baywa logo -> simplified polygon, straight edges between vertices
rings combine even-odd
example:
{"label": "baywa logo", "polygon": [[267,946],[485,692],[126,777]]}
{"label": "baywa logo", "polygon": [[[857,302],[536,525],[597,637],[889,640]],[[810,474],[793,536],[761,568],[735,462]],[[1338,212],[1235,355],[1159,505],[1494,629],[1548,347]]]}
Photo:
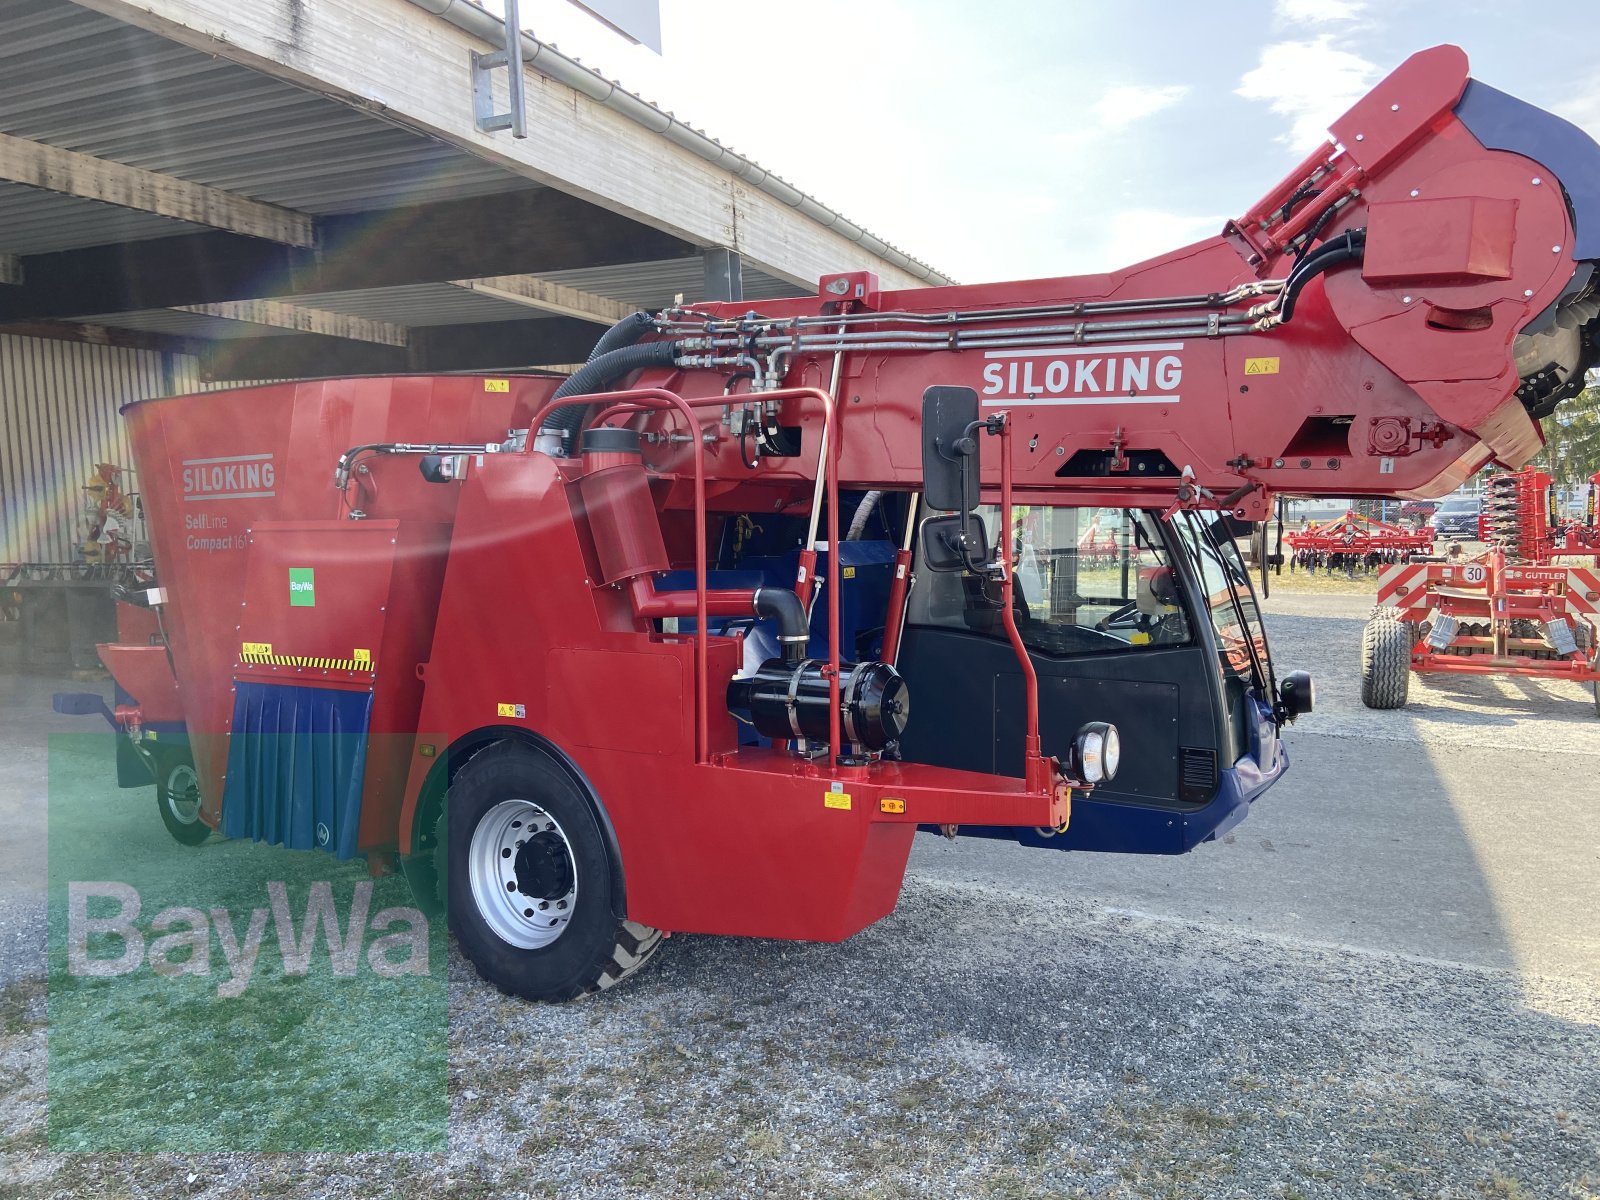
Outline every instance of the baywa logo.
{"label": "baywa logo", "polygon": [[288,569],[289,583],[289,601],[291,606],[315,606],[315,591],[314,568],[308,567],[292,567]]}
{"label": "baywa logo", "polygon": [[284,977],[308,976],[319,928],[324,934],[332,975],[347,978],[359,974],[363,963],[376,976],[389,979],[430,973],[428,921],[421,911],[412,907],[390,907],[371,914],[372,882],[356,883],[345,920],[341,923],[329,881],[311,883],[303,916],[297,927],[284,881],[267,882],[268,907],[253,909],[242,930],[228,909],[175,906],[162,909],[148,922],[149,938],[137,927],[143,904],[138,889],[118,881],[69,882],[68,887],[67,974],[89,978],[133,975],[145,967],[157,977],[218,977],[216,996],[226,999],[242,996],[254,978],[270,918]]}

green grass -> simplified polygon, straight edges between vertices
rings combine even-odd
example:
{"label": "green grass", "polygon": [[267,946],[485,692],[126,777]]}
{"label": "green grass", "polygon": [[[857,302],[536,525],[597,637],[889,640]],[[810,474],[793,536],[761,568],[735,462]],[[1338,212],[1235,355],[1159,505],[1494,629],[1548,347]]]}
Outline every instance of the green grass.
{"label": "green grass", "polygon": [[[371,881],[370,919],[353,975],[335,975],[324,935],[319,932],[305,976],[288,973],[271,912],[269,884],[281,884],[296,928],[302,925],[312,884],[330,884],[335,917],[345,926],[356,890],[369,884],[364,863],[216,838],[195,849],[171,841],[157,815],[152,789],[117,789],[111,735],[95,734],[51,738],[49,772],[48,1128],[50,1149],[108,1151],[285,1151],[444,1150],[448,1144],[446,952],[442,921],[430,930],[426,974],[386,978],[371,967],[371,918],[386,908],[411,906],[409,891],[398,876]],[[132,924],[150,948],[162,932],[152,927],[158,913],[169,907],[228,911],[237,940],[244,941],[253,910],[267,910],[254,973],[238,995],[225,994],[232,971],[211,921],[204,926],[208,956],[176,948],[167,961],[208,973],[157,974],[147,959],[133,973],[96,979],[70,970],[68,954],[68,884],[108,880],[135,888],[141,907]],[[115,958],[126,944],[119,935],[93,934],[85,946],[90,959]],[[115,900],[90,901],[90,917],[114,914]]]}

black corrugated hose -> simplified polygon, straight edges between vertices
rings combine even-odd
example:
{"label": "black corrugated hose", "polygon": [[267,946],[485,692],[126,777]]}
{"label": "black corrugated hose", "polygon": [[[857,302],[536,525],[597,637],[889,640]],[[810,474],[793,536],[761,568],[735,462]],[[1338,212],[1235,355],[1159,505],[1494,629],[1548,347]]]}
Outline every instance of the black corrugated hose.
{"label": "black corrugated hose", "polygon": [[[634,371],[654,366],[669,366],[678,354],[678,342],[658,342],[636,345],[637,339],[653,328],[653,319],[646,313],[636,313],[618,323],[601,336],[585,365],[562,383],[552,397],[557,400],[570,396],[596,393],[606,390],[618,379]],[[559,430],[569,444],[584,420],[586,405],[576,404],[555,409],[545,419],[543,429]]]}

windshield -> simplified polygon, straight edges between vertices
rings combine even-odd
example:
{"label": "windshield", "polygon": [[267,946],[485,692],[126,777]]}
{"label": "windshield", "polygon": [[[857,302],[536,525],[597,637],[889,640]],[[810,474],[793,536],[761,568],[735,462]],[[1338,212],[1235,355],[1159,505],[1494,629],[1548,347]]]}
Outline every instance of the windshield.
{"label": "windshield", "polygon": [[[1148,512],[1116,508],[1015,506],[1009,538],[1001,536],[999,506],[989,504],[978,509],[992,545],[1008,545],[1013,569],[1015,614],[1022,639],[1032,651],[1053,656],[1100,653],[1186,644],[1192,640],[1158,524]],[[1000,582],[962,573],[920,571],[910,599],[908,618],[912,624],[946,626],[1003,636]]]}
{"label": "windshield", "polygon": [[1272,696],[1272,670],[1261,616],[1249,577],[1225,517],[1212,513],[1185,511],[1175,515],[1172,524],[1197,576],[1218,641],[1220,657],[1224,670],[1258,689],[1258,695]]}

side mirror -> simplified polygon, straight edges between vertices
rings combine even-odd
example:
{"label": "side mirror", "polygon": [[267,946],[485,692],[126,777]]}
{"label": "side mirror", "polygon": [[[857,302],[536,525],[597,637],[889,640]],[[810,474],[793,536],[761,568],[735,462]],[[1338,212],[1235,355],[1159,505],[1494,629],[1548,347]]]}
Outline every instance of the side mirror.
{"label": "side mirror", "polygon": [[971,513],[955,513],[929,518],[923,521],[921,529],[924,562],[928,569],[937,572],[971,571],[980,574],[987,568],[990,556],[985,525],[979,517]]}
{"label": "side mirror", "polygon": [[1280,685],[1278,701],[1280,710],[1290,722],[1299,716],[1312,712],[1314,707],[1314,690],[1311,676],[1306,671],[1294,671],[1285,676]]}
{"label": "side mirror", "polygon": [[928,508],[946,512],[968,513],[979,507],[979,453],[978,445],[979,401],[975,389],[952,386],[935,386],[926,389],[923,396],[922,431],[924,499]]}

